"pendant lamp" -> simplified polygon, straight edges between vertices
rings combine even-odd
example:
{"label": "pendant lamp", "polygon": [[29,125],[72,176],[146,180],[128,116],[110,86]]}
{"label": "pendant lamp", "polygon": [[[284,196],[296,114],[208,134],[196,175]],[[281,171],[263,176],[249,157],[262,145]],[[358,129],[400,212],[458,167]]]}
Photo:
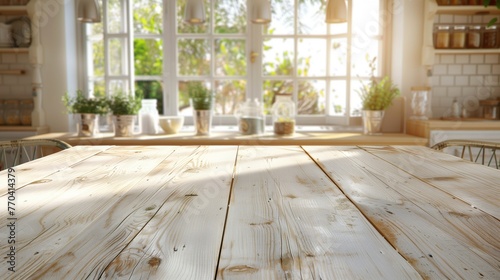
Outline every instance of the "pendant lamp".
{"label": "pendant lamp", "polygon": [[345,0],[328,0],[327,6],[326,9],[326,18],[325,22],[328,23],[342,23],[347,21],[347,10]]}
{"label": "pendant lamp", "polygon": [[101,20],[100,10],[98,0],[79,0],[78,11],[78,20],[84,22],[89,23],[93,23],[100,22]]}
{"label": "pendant lamp", "polygon": [[270,22],[271,22],[271,6],[269,0],[256,0],[253,4],[252,12],[251,16],[251,20],[253,23],[262,24],[266,24]]}
{"label": "pendant lamp", "polygon": [[187,0],[186,6],[185,9],[184,21],[187,23],[192,24],[200,24],[204,23],[206,19],[205,16],[205,12],[203,0]]}

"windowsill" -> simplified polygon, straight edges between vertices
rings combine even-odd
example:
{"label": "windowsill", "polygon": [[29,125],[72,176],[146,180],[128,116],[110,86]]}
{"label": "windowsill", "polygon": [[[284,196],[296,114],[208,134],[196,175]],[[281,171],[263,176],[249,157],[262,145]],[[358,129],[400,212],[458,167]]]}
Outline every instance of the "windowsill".
{"label": "windowsill", "polygon": [[271,127],[266,127],[266,133],[258,135],[243,135],[239,133],[236,126],[214,126],[209,136],[201,136],[195,135],[195,131],[193,126],[184,126],[181,132],[174,134],[143,135],[139,134],[131,137],[115,137],[112,132],[101,133],[94,137],[78,137],[76,133],[70,133],[66,132],[58,133],[50,133],[33,137],[29,139],[53,138],[65,141],[72,145],[427,145],[427,139],[401,133],[383,133],[379,135],[363,135],[361,127],[321,126],[297,126],[295,134],[285,136],[275,135],[272,131]]}

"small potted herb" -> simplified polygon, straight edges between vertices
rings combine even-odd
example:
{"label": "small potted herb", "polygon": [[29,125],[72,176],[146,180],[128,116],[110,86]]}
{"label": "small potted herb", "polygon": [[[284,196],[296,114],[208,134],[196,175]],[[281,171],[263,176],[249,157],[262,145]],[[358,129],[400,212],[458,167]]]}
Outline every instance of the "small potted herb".
{"label": "small potted herb", "polygon": [[207,135],[210,133],[210,129],[212,120],[212,111],[214,99],[213,93],[208,89],[201,82],[195,81],[197,82],[190,82],[187,87],[188,93],[193,110],[193,114],[197,135]]}
{"label": "small potted herb", "polygon": [[390,106],[395,98],[400,95],[400,91],[387,76],[381,79],[380,81],[376,79],[374,75],[375,69],[375,62],[376,58],[374,58],[368,63],[371,70],[371,78],[369,83],[363,85],[359,92],[362,102],[363,118],[364,134],[380,134],[381,126],[386,109]]}
{"label": "small potted herb", "polygon": [[78,89],[76,97],[70,97],[68,93],[63,96],[62,100],[66,108],[68,113],[78,115],[78,119],[77,128],[79,136],[83,136],[90,137],[95,135],[98,131],[98,119],[99,115],[103,115],[107,114],[109,110],[107,102],[105,98],[100,96],[96,97],[90,98],[85,97],[82,91]]}
{"label": "small potted herb", "polygon": [[131,95],[127,95],[122,93],[117,94],[113,95],[108,99],[108,105],[113,115],[114,122],[115,126],[115,136],[132,136],[134,129],[134,124],[139,111],[141,108],[141,97],[135,97]]}

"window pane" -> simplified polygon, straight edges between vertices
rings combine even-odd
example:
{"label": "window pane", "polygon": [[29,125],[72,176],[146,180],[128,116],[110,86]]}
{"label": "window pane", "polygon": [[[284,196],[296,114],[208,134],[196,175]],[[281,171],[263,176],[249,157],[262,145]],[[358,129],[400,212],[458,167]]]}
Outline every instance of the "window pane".
{"label": "window pane", "polygon": [[185,8],[187,0],[177,0],[177,31],[179,34],[186,33],[206,33],[209,29],[208,30],[210,19],[210,0],[204,0],[204,4],[206,20],[205,23],[196,25],[184,23],[184,18]]}
{"label": "window pane", "polygon": [[332,40],[331,50],[330,55],[330,75],[335,76],[347,76],[347,60],[346,62],[347,56],[347,39],[342,38],[340,39],[336,39]]}
{"label": "window pane", "polygon": [[283,0],[281,1],[271,1],[272,19],[270,23],[264,26],[264,34],[287,35],[294,34],[294,13],[295,9],[294,0]]}
{"label": "window pane", "polygon": [[293,80],[265,80],[263,86],[263,92],[264,108],[265,114],[271,114],[271,108],[275,100],[275,95],[284,93],[293,94]]}
{"label": "window pane", "polygon": [[310,115],[325,114],[325,100],[326,84],[324,80],[319,81],[315,80],[307,80],[303,81],[299,81],[297,111],[298,115]]}
{"label": "window pane", "polygon": [[342,80],[343,81],[332,81],[330,85],[331,90],[330,97],[330,115],[337,116],[345,116],[346,108],[346,91],[347,93],[346,85],[346,81]]}
{"label": "window pane", "polygon": [[217,0],[215,3],[215,33],[226,34],[242,34],[246,32],[246,24],[247,16],[246,18],[247,11],[246,0]]}
{"label": "window pane", "polygon": [[374,71],[375,76],[379,76],[379,66],[378,68],[380,58],[379,57],[379,40],[369,40],[364,43],[367,47],[360,48],[356,48],[354,44],[352,50],[352,76],[355,77],[359,76],[362,77],[367,77],[371,76],[371,70],[369,65],[371,60],[376,57],[377,59],[375,65],[374,63],[375,69],[375,73]]}
{"label": "window pane", "polygon": [[218,76],[246,76],[246,69],[247,65],[246,61],[246,44],[245,40],[219,39],[215,41],[215,45],[216,65],[215,74]]}
{"label": "window pane", "polygon": [[145,99],[156,99],[157,101],[157,107],[159,114],[163,114],[163,94],[162,83],[158,81],[136,81],[135,86],[136,96],[141,96]]}
{"label": "window pane", "polygon": [[326,76],[326,68],[327,64],[326,57],[326,39],[302,39],[298,41],[297,74],[298,76],[307,77],[322,76]]}
{"label": "window pane", "polygon": [[124,13],[124,9],[122,6],[122,1],[120,0],[108,0],[107,3],[107,21],[108,33],[122,33],[126,32],[125,25]]}
{"label": "window pane", "polygon": [[128,93],[129,91],[129,89],[125,80],[110,80],[109,85],[109,95],[111,95],[119,93]]}
{"label": "window pane", "polygon": [[[178,82],[178,111],[179,111],[181,115],[188,116],[192,116],[193,114],[192,108],[190,104],[190,100],[188,92],[188,84],[195,81],[193,80],[183,80]],[[212,89],[211,88],[210,84],[206,81],[202,81],[201,80],[208,89]],[[196,82],[199,82],[200,82],[200,80],[196,80]]]}
{"label": "window pane", "polygon": [[94,80],[90,80],[89,83],[89,91],[95,96],[105,96],[106,91],[105,88],[105,84],[103,76]]}
{"label": "window pane", "polygon": [[325,4],[322,3],[322,1],[300,1],[299,9],[298,34],[325,34],[326,30],[325,15]]}
{"label": "window pane", "polygon": [[216,104],[214,109],[215,115],[234,115],[239,105],[245,100],[246,84],[246,80],[220,80],[215,82]]}
{"label": "window pane", "polygon": [[162,40],[158,39],[134,39],[134,57],[135,75],[161,75],[162,72],[163,54]]}
{"label": "window pane", "polygon": [[289,76],[293,75],[294,69],[294,53],[293,49],[294,43],[293,39],[267,39],[264,43],[263,50],[263,76]]}
{"label": "window pane", "polygon": [[104,61],[105,61],[104,56],[104,45],[102,40],[98,40],[96,41],[92,41],[88,43],[88,45],[92,51],[92,53],[88,54],[88,56],[92,57],[87,60],[88,74],[90,76],[104,76],[105,72]]}
{"label": "window pane", "polygon": [[115,38],[117,39],[109,39],[109,73],[112,75],[126,75],[127,70],[124,64],[127,56],[125,50],[125,45],[126,39]]}
{"label": "window pane", "polygon": [[351,1],[353,8],[353,34],[357,36],[361,35],[371,37],[380,35],[381,28],[380,14],[380,1]]}
{"label": "window pane", "polygon": [[[351,99],[350,97],[351,106],[350,104],[351,110],[351,116],[361,116],[362,105],[359,90],[361,89],[362,85],[361,81],[359,80],[351,80],[351,94],[350,92]],[[366,80],[363,80],[363,83],[367,83],[370,81]]]}
{"label": "window pane", "polygon": [[162,13],[163,9],[162,0],[133,0],[133,25],[135,33],[146,34],[162,34]]}
{"label": "window pane", "polygon": [[178,71],[179,75],[184,76],[201,76],[210,74],[210,60],[211,62],[210,48],[208,40],[202,39],[178,39]]}

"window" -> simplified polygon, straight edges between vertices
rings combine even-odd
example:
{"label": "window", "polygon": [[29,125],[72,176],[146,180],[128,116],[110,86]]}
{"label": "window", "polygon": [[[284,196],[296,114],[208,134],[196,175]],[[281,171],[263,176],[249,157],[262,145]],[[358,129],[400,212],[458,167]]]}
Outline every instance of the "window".
{"label": "window", "polygon": [[361,86],[361,82],[368,80],[371,74],[368,61],[376,56],[375,75],[380,77],[384,71],[384,33],[387,20],[383,17],[386,1],[348,1],[349,23],[329,24],[324,23],[326,0],[271,0],[272,20],[270,24],[262,25],[251,23],[249,16],[254,0],[205,0],[207,22],[200,25],[189,25],[183,22],[183,17],[186,0],[110,0],[101,2],[103,11],[103,23],[84,25],[86,68],[86,85],[91,92],[104,92],[111,94],[117,91],[134,92],[148,98],[158,99],[159,113],[191,115],[186,86],[190,81],[202,81],[216,93],[215,124],[235,124],[234,114],[240,104],[248,98],[258,98],[263,104],[268,115],[276,93],[292,93],[297,107],[299,124],[350,124],[351,118],[360,116],[361,103],[357,91]]}

